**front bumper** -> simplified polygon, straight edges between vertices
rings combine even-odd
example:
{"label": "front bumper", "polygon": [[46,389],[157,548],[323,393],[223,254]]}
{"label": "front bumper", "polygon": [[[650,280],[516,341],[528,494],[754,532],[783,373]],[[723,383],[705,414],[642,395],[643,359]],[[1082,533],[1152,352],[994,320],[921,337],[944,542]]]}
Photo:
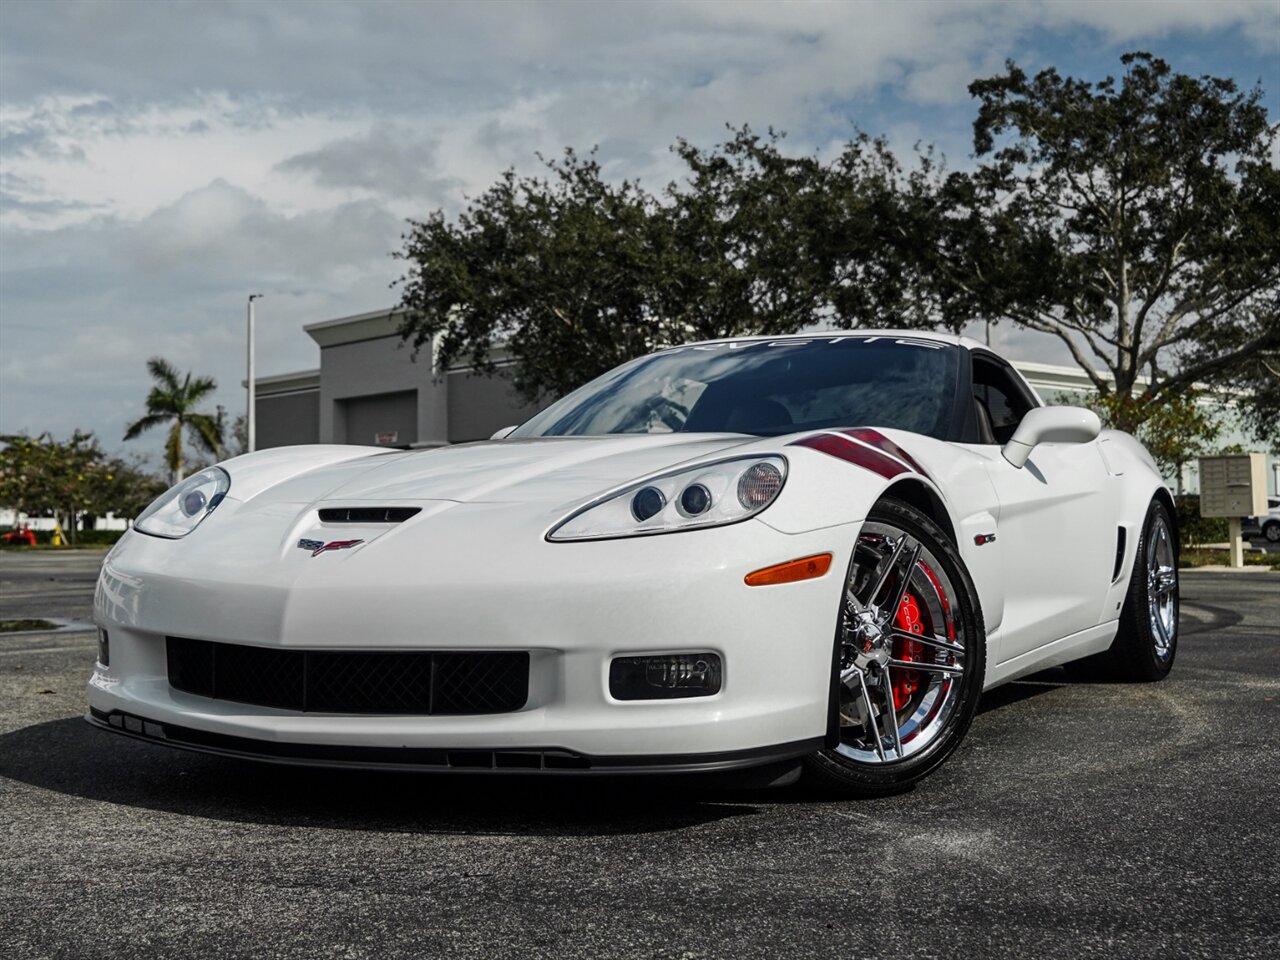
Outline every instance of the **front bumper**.
{"label": "front bumper", "polygon": [[[127,536],[105,562],[95,604],[96,620],[110,635],[110,667],[99,666],[87,684],[91,723],[184,749],[287,762],[428,769],[644,772],[733,769],[793,758],[817,749],[826,733],[835,620],[857,524],[844,524],[802,534],[783,534],[755,520],[729,527],[630,540],[551,545],[541,540],[498,552],[480,549],[408,554],[387,537],[372,549],[254,566],[213,562],[208,551],[139,535]],[[166,635],[298,650],[527,650],[530,654],[529,697],[524,707],[511,713],[462,716],[381,716],[305,713],[196,696],[170,687],[165,656]],[[724,661],[723,688],[714,696],[675,700],[617,701],[608,693],[608,668],[614,656],[713,651]],[[821,551],[835,554],[830,573],[821,578],[773,587],[746,588],[742,576],[755,569]],[[473,545],[496,541],[478,510],[465,520]],[[446,524],[435,524],[438,539],[449,540]]]}

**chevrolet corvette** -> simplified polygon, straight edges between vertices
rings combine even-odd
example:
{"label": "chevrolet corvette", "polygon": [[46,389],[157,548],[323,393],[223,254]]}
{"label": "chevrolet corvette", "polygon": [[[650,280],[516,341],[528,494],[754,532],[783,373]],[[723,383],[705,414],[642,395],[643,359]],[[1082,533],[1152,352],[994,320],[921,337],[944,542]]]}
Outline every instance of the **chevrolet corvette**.
{"label": "chevrolet corvette", "polygon": [[1178,644],[1178,534],[1172,500],[1150,455],[1128,434],[1104,429],[1087,409],[1047,405],[1010,364],[982,344],[952,335],[859,331],[714,341],[673,347],[622,365],[488,441],[409,451],[333,445],[278,447],[235,458],[184,479],[149,506],[106,558],[95,593],[99,658],[88,684],[89,722],[104,730],[172,747],[274,762],[373,768],[568,775],[745,771],[780,784],[804,773],[822,787],[855,797],[904,789],[938,768],[962,743],[984,691],[1049,667],[1083,661],[1119,680],[1157,681],[1170,671]]}

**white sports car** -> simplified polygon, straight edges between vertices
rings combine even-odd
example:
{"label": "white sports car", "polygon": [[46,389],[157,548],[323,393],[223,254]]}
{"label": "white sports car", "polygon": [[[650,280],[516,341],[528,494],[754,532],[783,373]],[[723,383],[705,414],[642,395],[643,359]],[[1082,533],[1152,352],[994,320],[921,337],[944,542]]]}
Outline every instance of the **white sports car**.
{"label": "white sports car", "polygon": [[89,721],[104,729],[179,748],[283,762],[444,770],[597,774],[753,770],[767,782],[787,782],[804,768],[822,785],[858,795],[899,789],[939,767],[964,737],[984,689],[1082,657],[1126,680],[1160,680],[1171,668],[1178,638],[1178,542],[1172,501],[1150,456],[1127,434],[1103,430],[1087,409],[1046,406],[1009,364],[973,340],[915,333],[859,332],[704,342],[665,350],[620,366],[489,441],[406,453],[348,446],[281,447],[237,458],[182,481],[150,506],[105,560],[95,598],[100,660],[88,684]]}

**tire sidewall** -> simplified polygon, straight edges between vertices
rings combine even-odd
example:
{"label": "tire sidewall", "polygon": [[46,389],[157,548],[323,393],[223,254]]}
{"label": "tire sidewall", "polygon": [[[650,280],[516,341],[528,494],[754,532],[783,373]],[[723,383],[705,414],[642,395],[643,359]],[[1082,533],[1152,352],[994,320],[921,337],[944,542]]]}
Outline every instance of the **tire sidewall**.
{"label": "tire sidewall", "polygon": [[1128,660],[1136,679],[1159,680],[1168,675],[1176,659],[1180,634],[1180,579],[1173,596],[1175,631],[1170,643],[1170,655],[1163,660],[1157,656],[1155,638],[1149,619],[1149,597],[1147,585],[1148,551],[1149,535],[1157,517],[1163,518],[1167,530],[1174,541],[1174,571],[1178,571],[1179,545],[1169,510],[1159,499],[1154,499],[1149,506],[1142,529],[1120,631],[1121,647],[1116,653]]}
{"label": "tire sidewall", "polygon": [[[885,792],[900,789],[922,778],[942,764],[959,745],[976,714],[985,678],[986,637],[975,588],[955,545],[928,517],[903,501],[887,498],[878,502],[869,513],[865,523],[880,522],[894,525],[926,546],[938,560],[958,595],[949,599],[955,606],[966,637],[965,667],[956,708],[932,743],[919,753],[905,759],[888,763],[864,763],[837,753],[834,748],[824,749],[807,758],[806,764],[831,785],[866,793]],[[838,664],[842,639],[842,609],[837,609],[833,665]],[[857,552],[855,547],[845,574],[846,584],[851,575]],[[838,698],[838,685],[833,681],[831,697]],[[838,717],[838,702],[832,702],[833,715]]]}

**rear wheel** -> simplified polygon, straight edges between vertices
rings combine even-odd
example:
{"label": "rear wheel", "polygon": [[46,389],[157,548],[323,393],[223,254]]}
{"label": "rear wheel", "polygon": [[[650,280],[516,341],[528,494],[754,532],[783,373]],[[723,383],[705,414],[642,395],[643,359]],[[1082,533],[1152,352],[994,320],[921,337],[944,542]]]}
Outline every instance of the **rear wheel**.
{"label": "rear wheel", "polygon": [[1271,521],[1264,525],[1263,530],[1263,535],[1268,542],[1275,543],[1280,543],[1280,521]]}
{"label": "rear wheel", "polygon": [[1140,682],[1159,681],[1169,674],[1176,654],[1180,609],[1178,561],[1178,545],[1167,508],[1158,500],[1153,500],[1148,509],[1129,586],[1119,620],[1117,635],[1103,661],[1115,679]]}
{"label": "rear wheel", "polygon": [[833,711],[838,717],[838,741],[804,761],[811,780],[849,795],[875,795],[901,790],[936,769],[959,745],[976,711],[985,673],[985,635],[972,583],[954,546],[930,519],[906,503],[886,498],[871,511],[854,547],[838,622],[833,669]]}

